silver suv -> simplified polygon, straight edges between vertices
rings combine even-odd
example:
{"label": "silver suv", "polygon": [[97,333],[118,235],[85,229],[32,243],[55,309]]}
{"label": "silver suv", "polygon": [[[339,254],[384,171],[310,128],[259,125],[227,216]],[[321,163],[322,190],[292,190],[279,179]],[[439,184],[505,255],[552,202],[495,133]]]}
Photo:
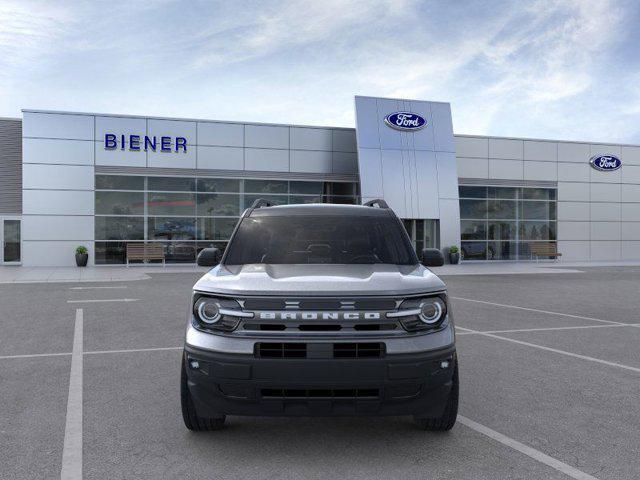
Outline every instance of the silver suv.
{"label": "silver suv", "polygon": [[420,263],[401,221],[382,199],[359,206],[321,204],[276,206],[259,199],[242,215],[223,257],[216,248],[202,250],[198,257],[198,265],[215,266],[194,285],[182,361],[181,390],[182,411],[186,428],[199,431],[221,429],[227,415],[304,416],[413,415],[419,427],[426,430],[450,430],[456,421],[458,402],[458,373],[453,318],[444,283],[426,267],[444,263],[439,250],[425,249]]}

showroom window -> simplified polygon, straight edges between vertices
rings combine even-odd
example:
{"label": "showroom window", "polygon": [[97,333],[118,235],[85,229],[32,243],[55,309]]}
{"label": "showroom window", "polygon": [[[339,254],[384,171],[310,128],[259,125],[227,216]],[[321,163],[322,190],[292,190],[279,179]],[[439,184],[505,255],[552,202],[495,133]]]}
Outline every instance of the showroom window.
{"label": "showroom window", "polygon": [[461,229],[461,249],[464,260],[508,260],[531,259],[530,247],[532,243],[556,243],[556,189],[519,187],[465,186],[459,186]]}
{"label": "showroom window", "polygon": [[349,182],[298,181],[249,179],[106,175],[96,175],[95,180],[95,264],[126,264],[126,244],[144,242],[164,245],[166,262],[181,263],[193,263],[199,250],[206,247],[214,246],[224,249],[242,212],[258,198],[264,198],[276,204],[307,203],[330,203],[359,204],[357,184]]}

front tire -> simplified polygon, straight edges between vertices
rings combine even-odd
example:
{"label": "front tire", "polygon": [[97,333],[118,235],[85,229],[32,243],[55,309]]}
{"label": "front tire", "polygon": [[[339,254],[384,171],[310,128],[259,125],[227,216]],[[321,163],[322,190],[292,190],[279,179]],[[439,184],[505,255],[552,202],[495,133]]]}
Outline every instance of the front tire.
{"label": "front tire", "polygon": [[187,377],[185,363],[187,359],[183,357],[181,372],[181,404],[183,420],[186,428],[192,431],[213,431],[222,429],[226,419],[226,415],[221,415],[214,418],[207,418],[198,416],[187,385]]}
{"label": "front tire", "polygon": [[457,359],[455,361],[452,381],[452,385],[443,414],[439,417],[433,418],[422,418],[414,417],[415,422],[419,429],[429,431],[447,431],[452,429],[456,422],[458,409],[459,392],[458,364]]}

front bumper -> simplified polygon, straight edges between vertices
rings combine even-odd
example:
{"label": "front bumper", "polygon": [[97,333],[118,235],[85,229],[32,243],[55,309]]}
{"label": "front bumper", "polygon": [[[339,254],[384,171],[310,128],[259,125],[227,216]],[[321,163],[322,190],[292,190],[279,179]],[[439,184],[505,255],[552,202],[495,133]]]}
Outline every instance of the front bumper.
{"label": "front bumper", "polygon": [[[437,417],[442,414],[451,388],[455,358],[455,347],[453,340],[446,345],[435,349],[398,354],[390,353],[388,347],[385,355],[380,358],[258,358],[253,354],[242,354],[213,351],[185,344],[183,360],[187,376],[187,386],[199,416],[208,417],[222,415],[273,416],[338,416],[379,415],[416,415],[422,417]],[[448,361],[448,367],[442,368],[442,361]]]}

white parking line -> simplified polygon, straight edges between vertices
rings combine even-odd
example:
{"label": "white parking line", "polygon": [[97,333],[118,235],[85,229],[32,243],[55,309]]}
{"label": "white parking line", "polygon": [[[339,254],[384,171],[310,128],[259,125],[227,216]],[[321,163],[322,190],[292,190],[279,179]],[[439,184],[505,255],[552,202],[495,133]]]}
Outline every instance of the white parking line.
{"label": "white parking line", "polygon": [[28,354],[10,355],[0,356],[0,359],[17,359],[32,358],[43,357],[64,356],[68,356],[72,354],[69,352],[65,352],[61,353],[52,353],[32,354]]}
{"label": "white parking line", "polygon": [[[470,330],[472,331],[457,332],[458,335],[469,335],[487,333],[507,333],[530,332],[555,331],[562,330],[573,330],[599,328],[605,328],[628,327],[626,326],[636,327],[640,326],[640,324],[604,324],[602,325],[590,325],[578,326],[556,327],[546,327],[536,328],[520,329],[498,330],[480,331]],[[456,326],[456,329],[464,329],[464,327]]]}
{"label": "white parking line", "polygon": [[536,309],[512,305],[503,304],[479,300],[460,297],[453,297],[452,295],[452,299],[484,304],[501,307],[510,308],[546,314],[551,315],[561,316],[585,320],[589,320],[604,323],[611,324],[624,325],[624,322],[618,322],[583,316],[550,311]]}
{"label": "white parking line", "polygon": [[494,334],[470,329],[462,327],[456,327],[470,333],[474,333],[478,335],[506,341],[543,350],[564,355],[589,361],[615,367],[640,373],[640,368],[635,367],[591,357],[540,345]]}
{"label": "white parking line", "polygon": [[67,303],[71,304],[80,303],[92,303],[115,302],[134,302],[139,300],[140,299],[123,298],[121,299],[97,299],[75,300],[67,300]]}
{"label": "white parking line", "polygon": [[77,308],[76,312],[72,355],[65,429],[61,473],[61,480],[82,480],[83,424],[83,327],[83,310]]}
{"label": "white parking line", "polygon": [[125,289],[129,287],[125,286],[94,286],[92,287],[71,287],[68,289],[73,290],[85,290],[104,289]]}
{"label": "white parking line", "polygon": [[597,478],[573,467],[561,461],[533,448],[521,443],[516,440],[461,415],[458,415],[457,421],[471,429],[488,437],[531,458],[552,468],[576,480],[598,480]]}
{"label": "white parking line", "polygon": [[106,354],[125,353],[144,352],[161,351],[180,350],[184,347],[159,347],[157,348],[130,349],[118,350],[113,350],[91,351],[87,351],[83,353],[86,355]]}

